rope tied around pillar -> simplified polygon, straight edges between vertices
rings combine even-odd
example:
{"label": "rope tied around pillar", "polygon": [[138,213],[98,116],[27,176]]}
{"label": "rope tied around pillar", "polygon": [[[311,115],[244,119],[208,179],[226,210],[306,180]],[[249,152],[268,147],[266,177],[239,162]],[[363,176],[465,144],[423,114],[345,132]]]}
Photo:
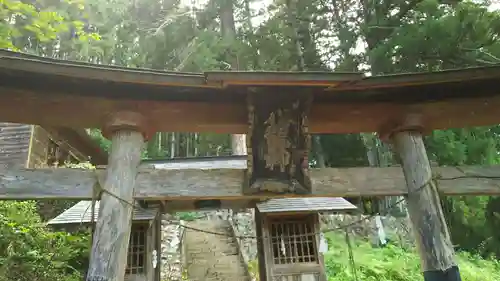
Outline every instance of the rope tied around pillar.
{"label": "rope tied around pillar", "polygon": [[[92,191],[92,196],[90,208],[91,208],[91,217],[92,233],[94,233],[95,227],[95,205],[97,201],[101,198],[102,194],[106,193],[111,196],[123,203],[129,206],[133,209],[140,209],[147,210],[138,204],[135,204],[126,200],[111,192],[102,187],[101,183],[100,185],[99,175],[96,170],[94,173],[95,180]],[[154,216],[161,215],[161,211],[159,208]],[[150,222],[149,227],[151,229],[153,222]],[[91,243],[93,243],[93,239],[92,237]],[[87,209],[85,212],[88,212],[88,207]]]}
{"label": "rope tied around pillar", "polygon": [[[112,141],[111,149],[105,175],[101,185],[97,173],[93,192],[92,205],[92,220],[93,232],[92,247],[87,277],[90,281],[96,275],[115,281],[123,281],[126,268],[129,243],[133,212],[135,207],[133,203],[135,182],[141,159],[141,154],[145,139],[148,135],[147,122],[141,113],[133,111],[122,111],[111,114],[103,129],[103,135]],[[99,214],[97,223],[95,223],[95,206],[97,198],[100,198]]]}

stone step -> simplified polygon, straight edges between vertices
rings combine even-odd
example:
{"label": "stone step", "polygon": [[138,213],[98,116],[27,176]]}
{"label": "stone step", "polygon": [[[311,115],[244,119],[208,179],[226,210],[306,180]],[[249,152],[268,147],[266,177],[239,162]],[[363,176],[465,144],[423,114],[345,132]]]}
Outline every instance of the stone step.
{"label": "stone step", "polygon": [[190,281],[214,280],[221,281],[225,280],[232,281],[245,281],[249,280],[238,251],[238,245],[235,238],[231,236],[232,232],[231,227],[228,221],[216,220],[214,221],[201,221],[191,222],[188,226],[199,229],[205,230],[211,232],[224,233],[226,236],[200,232],[192,229],[186,229],[184,240],[185,245],[188,275]]}

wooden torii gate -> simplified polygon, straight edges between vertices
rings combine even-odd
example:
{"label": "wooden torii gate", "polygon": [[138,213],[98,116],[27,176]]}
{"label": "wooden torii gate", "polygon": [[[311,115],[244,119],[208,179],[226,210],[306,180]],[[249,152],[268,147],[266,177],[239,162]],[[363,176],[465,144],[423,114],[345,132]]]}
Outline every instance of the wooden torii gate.
{"label": "wooden torii gate", "polygon": [[[422,134],[439,129],[500,124],[500,96],[496,84],[500,78],[500,67],[475,68],[433,73],[370,77],[357,73],[323,73],[241,72],[175,73],[152,70],[100,66],[77,62],[59,61],[4,51],[0,54],[0,121],[77,128],[101,128],[113,144],[106,169],[95,171],[70,169],[18,170],[0,169],[0,199],[21,199],[58,198],[89,199],[95,197],[96,185],[102,184],[101,206],[94,239],[87,281],[123,281],[130,229],[133,199],[184,201],[204,199],[247,200],[292,196],[370,196],[407,195],[408,211],[416,234],[425,280],[461,280],[448,230],[444,221],[437,188],[434,182],[422,139]],[[141,149],[145,140],[155,131],[239,133],[247,134],[248,159],[246,169],[197,170],[139,170]],[[383,139],[393,144],[401,159],[403,176],[400,168],[308,169],[309,133],[341,133],[378,132]],[[446,194],[500,194],[500,189],[493,179],[465,179],[441,185],[438,191]],[[466,173],[480,173],[484,175],[500,175],[500,167],[437,168],[442,177],[459,177]]]}

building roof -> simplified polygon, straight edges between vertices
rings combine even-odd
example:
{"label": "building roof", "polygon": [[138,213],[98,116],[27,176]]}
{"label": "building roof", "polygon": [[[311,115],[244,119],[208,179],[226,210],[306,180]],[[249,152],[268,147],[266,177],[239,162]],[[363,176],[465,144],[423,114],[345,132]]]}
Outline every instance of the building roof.
{"label": "building roof", "polygon": [[0,166],[3,168],[25,168],[27,159],[32,125],[16,124],[1,122],[0,125]]}
{"label": "building roof", "polygon": [[321,212],[338,211],[355,210],[357,207],[343,198],[337,197],[313,197],[303,198],[298,197],[294,198],[271,199],[256,205],[260,212],[265,213],[288,212]]}
{"label": "building roof", "polygon": [[[14,123],[0,122],[0,166],[7,168],[15,167],[20,168],[25,168],[29,152],[30,140],[34,127],[31,125]],[[89,161],[95,165],[102,165],[107,163],[107,154],[99,146],[87,133],[84,129],[76,129],[57,127],[58,128],[48,127],[42,127],[48,133],[50,138],[59,145],[73,154],[79,161]]]}
{"label": "building roof", "polygon": [[203,157],[176,158],[172,158],[152,160],[148,160],[142,161],[141,166],[152,166],[156,169],[174,170],[177,169],[247,169],[247,155],[235,155],[233,156],[225,156]]}
{"label": "building roof", "polygon": [[77,128],[55,127],[50,127],[44,126],[43,129],[47,131],[50,135],[52,139],[58,143],[63,143],[73,149],[78,151],[83,157],[91,163],[95,165],[103,165],[107,164],[108,156],[107,154],[94,139],[92,139],[85,129]]}
{"label": "building roof", "polygon": [[[92,201],[80,201],[47,223],[50,225],[68,224],[91,223],[91,218],[92,209],[91,207]],[[153,219],[155,217],[157,210],[153,209],[139,209],[135,208],[133,212],[133,221],[144,221]],[[95,212],[94,221],[97,221],[99,209],[99,201],[96,201],[95,208]]]}
{"label": "building roof", "polygon": [[[499,124],[500,117],[497,113],[500,102],[500,94],[495,87],[500,76],[500,65],[424,73],[415,73],[369,77],[361,73],[315,72],[221,72],[185,73],[121,67],[57,60],[0,50],[0,119],[6,122],[47,125],[74,128],[97,128],[105,126],[109,113],[132,107],[141,112],[149,122],[151,131],[168,131],[234,133],[248,133],[247,95],[254,92],[263,98],[271,94],[279,99],[304,94],[314,97],[308,120],[310,133],[354,133],[379,131],[389,120],[399,118],[411,109],[420,112],[428,130]],[[174,122],[166,122],[162,120],[177,120]]]}

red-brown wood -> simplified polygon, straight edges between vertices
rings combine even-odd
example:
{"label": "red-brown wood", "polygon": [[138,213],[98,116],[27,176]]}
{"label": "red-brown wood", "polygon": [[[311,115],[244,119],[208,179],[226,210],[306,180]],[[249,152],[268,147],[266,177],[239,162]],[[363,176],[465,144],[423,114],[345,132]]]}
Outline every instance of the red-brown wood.
{"label": "red-brown wood", "polygon": [[[62,95],[39,95],[17,91],[11,91],[5,95],[5,89],[0,89],[0,120],[7,122],[78,128],[102,128],[110,113],[132,109],[143,114],[148,121],[148,130],[155,131],[235,133],[247,133],[248,128],[246,106],[245,104],[189,102],[143,101]],[[424,126],[428,130],[491,125],[500,123],[498,112],[500,105],[500,97],[461,99],[453,101],[432,102],[409,105],[384,103],[335,104],[313,103],[309,119],[311,133],[333,133],[337,134],[367,132],[377,132],[391,120],[401,119],[408,110],[422,114]]]}

